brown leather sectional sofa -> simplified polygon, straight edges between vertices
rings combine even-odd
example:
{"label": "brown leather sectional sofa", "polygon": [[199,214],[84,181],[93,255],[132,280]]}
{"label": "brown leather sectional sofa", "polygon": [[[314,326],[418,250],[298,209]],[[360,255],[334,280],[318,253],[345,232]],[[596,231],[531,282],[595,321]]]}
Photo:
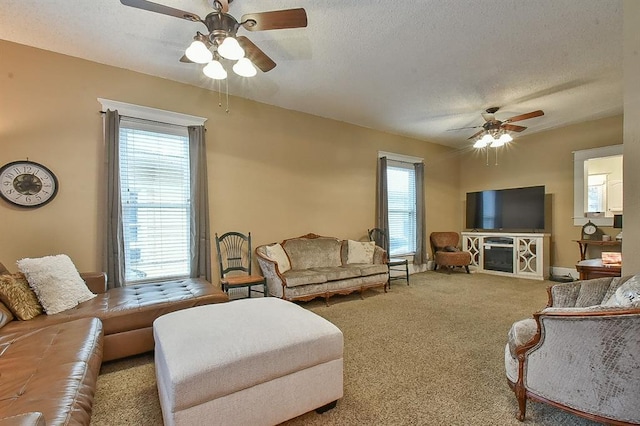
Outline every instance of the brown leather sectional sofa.
{"label": "brown leather sectional sofa", "polygon": [[71,309],[54,315],[40,315],[29,321],[14,320],[0,329],[0,425],[89,425],[96,383],[102,361],[113,360],[153,350],[152,324],[155,319],[167,313],[196,306],[227,301],[229,297],[218,288],[201,279],[187,279],[161,283],[145,284],[106,290],[106,275],[100,273],[82,274],[90,290],[98,296]]}

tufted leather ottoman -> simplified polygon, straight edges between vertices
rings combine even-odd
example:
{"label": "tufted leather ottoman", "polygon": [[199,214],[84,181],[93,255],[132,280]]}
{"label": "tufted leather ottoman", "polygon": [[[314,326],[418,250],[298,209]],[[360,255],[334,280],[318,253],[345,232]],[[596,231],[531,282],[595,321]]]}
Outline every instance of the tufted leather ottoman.
{"label": "tufted leather ottoman", "polygon": [[228,425],[274,425],[315,409],[319,412],[343,396],[343,335],[339,329],[323,318],[291,302],[270,298],[245,299],[222,304],[196,307],[168,314],[157,319],[153,325],[156,350],[155,361],[158,388],[165,425],[223,424]]}

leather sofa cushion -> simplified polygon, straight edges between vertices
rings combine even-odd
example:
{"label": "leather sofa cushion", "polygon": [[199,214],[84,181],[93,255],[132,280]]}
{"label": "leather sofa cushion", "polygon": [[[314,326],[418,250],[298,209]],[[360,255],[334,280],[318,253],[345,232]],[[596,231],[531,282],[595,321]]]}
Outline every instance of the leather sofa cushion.
{"label": "leather sofa cushion", "polygon": [[73,308],[54,315],[41,315],[29,321],[23,322],[14,321],[3,328],[3,333],[14,331],[22,331],[73,320],[79,318],[99,317],[102,321],[105,335],[151,327],[154,320],[164,314],[178,310],[210,303],[226,302],[229,298],[220,289],[201,279],[184,279],[169,282],[142,284],[113,289],[98,295],[94,298]]}
{"label": "leather sofa cushion", "polygon": [[0,412],[3,418],[30,412],[36,409],[43,414],[47,424],[89,424],[97,379],[101,363],[103,338],[101,322],[95,318],[86,318],[42,328],[26,333],[0,336],[0,347],[2,351],[0,366]]}

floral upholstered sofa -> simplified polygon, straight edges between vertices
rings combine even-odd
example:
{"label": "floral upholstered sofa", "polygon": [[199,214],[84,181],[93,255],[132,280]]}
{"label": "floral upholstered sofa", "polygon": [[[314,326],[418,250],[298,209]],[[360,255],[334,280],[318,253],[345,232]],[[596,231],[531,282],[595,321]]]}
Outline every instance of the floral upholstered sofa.
{"label": "floral upholstered sofa", "polygon": [[357,291],[362,293],[366,288],[381,287],[386,291],[388,279],[387,252],[372,242],[361,242],[321,236],[314,234],[308,234],[303,236],[284,240],[280,243],[258,246],[256,250],[257,260],[266,279],[270,295],[288,300],[310,300],[317,297],[324,297],[327,302],[329,297],[335,294],[346,294]]}

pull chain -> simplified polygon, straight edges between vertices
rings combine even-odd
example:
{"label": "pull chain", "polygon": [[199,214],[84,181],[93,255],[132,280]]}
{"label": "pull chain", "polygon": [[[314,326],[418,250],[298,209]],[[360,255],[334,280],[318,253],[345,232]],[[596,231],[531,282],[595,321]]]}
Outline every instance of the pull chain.
{"label": "pull chain", "polygon": [[226,105],[227,103],[226,111],[224,112],[229,113],[229,98],[228,83],[228,79],[225,79],[226,91]]}

